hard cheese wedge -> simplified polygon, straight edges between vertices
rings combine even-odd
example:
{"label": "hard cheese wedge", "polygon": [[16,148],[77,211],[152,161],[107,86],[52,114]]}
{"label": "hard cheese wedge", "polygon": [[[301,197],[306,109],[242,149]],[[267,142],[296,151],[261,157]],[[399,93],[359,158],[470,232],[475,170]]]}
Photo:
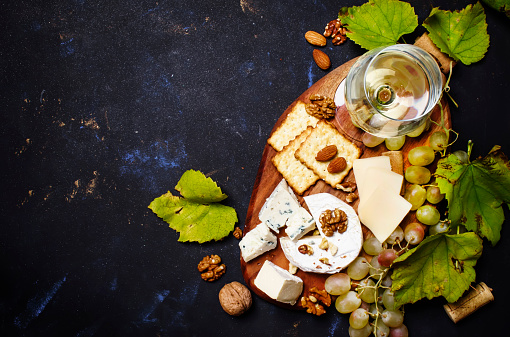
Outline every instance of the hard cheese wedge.
{"label": "hard cheese wedge", "polygon": [[354,160],[353,165],[353,170],[355,177],[358,190],[359,198],[361,199],[365,196],[363,193],[365,190],[365,183],[367,180],[367,170],[371,168],[378,168],[386,170],[391,172],[391,166],[389,157],[383,156],[377,156],[379,157],[374,157],[359,159]]}
{"label": "hard cheese wedge", "polygon": [[266,294],[271,298],[277,301],[294,305],[303,290],[303,283],[302,279],[291,274],[286,270],[276,265],[268,260],[266,260],[263,265],[254,281],[255,286]]}
{"label": "hard cheese wedge", "polygon": [[365,172],[365,175],[362,187],[358,187],[358,193],[363,196],[364,199],[368,198],[378,186],[383,185],[387,188],[390,193],[400,194],[401,188],[403,181],[403,176],[390,170],[386,168],[376,167],[368,167]]}
{"label": "hard cheese wedge", "polygon": [[389,189],[384,185],[379,185],[363,203],[360,202],[358,209],[359,218],[362,223],[370,229],[375,236],[380,242],[384,242],[395,229],[411,209],[411,204],[397,193]]}

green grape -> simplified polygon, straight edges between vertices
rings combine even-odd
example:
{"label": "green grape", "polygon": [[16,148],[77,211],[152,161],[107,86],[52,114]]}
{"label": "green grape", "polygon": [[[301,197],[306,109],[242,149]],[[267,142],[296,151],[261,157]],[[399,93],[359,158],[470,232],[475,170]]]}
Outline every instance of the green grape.
{"label": "green grape", "polygon": [[427,187],[426,195],[426,199],[429,203],[436,204],[437,204],[444,199],[445,195],[441,193],[439,187],[435,186],[431,186]]}
{"label": "green grape", "polygon": [[433,149],[429,146],[418,146],[420,147],[416,147],[409,151],[408,158],[409,162],[413,165],[418,166],[426,166],[430,164],[434,161],[435,157],[435,153]]}
{"label": "green grape", "polygon": [[335,302],[335,307],[337,311],[344,314],[353,312],[355,310],[360,307],[362,301],[361,300],[356,292],[352,291],[348,291],[348,292],[337,297],[336,301]]}
{"label": "green grape", "polygon": [[459,159],[461,163],[466,163],[470,160],[469,159],[467,152],[462,150],[458,150],[452,153]]}
{"label": "green grape", "polygon": [[382,298],[382,302],[386,310],[397,310],[398,308],[397,306],[396,308],[394,294],[389,287],[383,292]]}
{"label": "green grape", "polygon": [[419,244],[423,239],[425,234],[424,230],[420,224],[416,222],[414,222],[407,225],[404,230],[404,237],[406,241],[410,244],[415,245]]}
{"label": "green grape", "polygon": [[405,142],[405,135],[396,137],[388,138],[387,138],[383,141],[385,141],[385,145],[388,150],[392,151],[396,151],[401,149]]}
{"label": "green grape", "polygon": [[370,237],[363,242],[363,248],[366,253],[373,256],[378,255],[383,249],[383,247],[376,237]]}
{"label": "green grape", "polygon": [[376,337],[388,337],[390,332],[390,328],[384,324],[382,320],[377,320],[374,330],[376,331]]}
{"label": "green grape", "polygon": [[434,225],[438,223],[440,219],[440,214],[438,210],[434,207],[430,205],[422,205],[416,212],[416,216],[417,220],[426,225],[430,226]]}
{"label": "green grape", "polygon": [[369,265],[367,259],[364,257],[358,256],[354,261],[350,263],[347,269],[347,273],[350,277],[351,279],[356,280],[360,280],[364,278],[368,274],[369,270]]}
{"label": "green grape", "polygon": [[407,327],[403,324],[398,327],[390,329],[390,337],[409,337],[409,335]]}
{"label": "green grape", "polygon": [[448,137],[444,131],[437,131],[433,133],[432,133],[430,137],[429,138],[429,142],[430,148],[431,146],[434,151],[441,151],[445,149],[448,145]]}
{"label": "green grape", "polygon": [[350,326],[348,330],[349,334],[349,337],[368,337],[372,334],[373,328],[371,324],[366,324],[363,328],[359,329],[355,329]]}
{"label": "green grape", "polygon": [[370,278],[366,278],[361,281],[356,289],[358,293],[361,300],[365,302],[370,304],[375,302],[377,297],[376,295],[375,282]]}
{"label": "green grape", "polygon": [[404,198],[412,205],[411,210],[416,210],[421,206],[422,206],[426,199],[426,189],[423,187],[417,184],[413,184],[406,188],[404,195]]}
{"label": "green grape", "polygon": [[362,141],[365,146],[370,147],[370,148],[375,147],[382,143],[386,139],[379,137],[375,136],[369,133],[367,133],[365,132],[362,136]]}
{"label": "green grape", "polygon": [[419,166],[414,166],[414,165],[408,167],[405,172],[405,180],[412,184],[419,184],[419,185],[428,183],[429,182],[431,177],[431,173],[429,169],[425,167]]}
{"label": "green grape", "polygon": [[343,273],[338,273],[330,276],[325,280],[325,289],[329,294],[334,295],[341,295],[347,293],[351,288],[351,279],[347,274]]}
{"label": "green grape", "polygon": [[389,310],[387,309],[382,312],[381,316],[383,323],[387,326],[391,328],[395,328],[398,327],[403,324],[404,316],[402,312],[398,310]]}
{"label": "green grape", "polygon": [[429,235],[433,235],[447,232],[449,229],[449,227],[447,223],[445,222],[441,222],[441,221],[436,224],[429,227],[429,232],[428,230]]}
{"label": "green grape", "polygon": [[390,236],[387,238],[385,242],[391,245],[397,244],[403,241],[404,237],[404,233],[402,228],[399,226],[397,226]]}
{"label": "green grape", "polygon": [[359,308],[350,313],[349,322],[350,326],[354,328],[355,329],[361,329],[366,326],[369,320],[370,316],[367,311],[367,310]]}
{"label": "green grape", "polygon": [[421,124],[418,128],[407,134],[406,135],[413,138],[419,136],[429,127],[430,123],[428,118],[426,121]]}

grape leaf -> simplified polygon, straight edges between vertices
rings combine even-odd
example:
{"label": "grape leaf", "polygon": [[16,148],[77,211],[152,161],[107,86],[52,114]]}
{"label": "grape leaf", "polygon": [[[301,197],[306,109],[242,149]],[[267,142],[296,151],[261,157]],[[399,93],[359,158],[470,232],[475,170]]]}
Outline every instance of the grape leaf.
{"label": "grape leaf", "polygon": [[499,11],[505,13],[506,16],[510,18],[510,0],[482,0],[483,2],[494,9]]}
{"label": "grape leaf", "polygon": [[372,0],[360,6],[353,6],[348,9],[348,15],[344,15],[340,13],[342,23],[348,26],[347,36],[362,47],[369,50],[379,47],[396,44],[400,37],[405,34],[413,32],[418,25],[418,18],[413,8],[409,3],[396,0]]}
{"label": "grape leaf", "polygon": [[180,233],[178,241],[183,242],[193,241],[201,243],[216,240],[220,240],[227,236],[234,229],[234,225],[238,220],[236,211],[231,207],[217,203],[227,197],[221,190],[211,178],[206,178],[200,171],[188,170],[182,176],[175,188],[181,193],[182,197],[172,195],[170,191],[155,199],[150,203],[149,208],[158,216],[168,223],[170,227]]}
{"label": "grape leaf", "polygon": [[397,306],[408,303],[413,303],[423,298],[431,299],[435,297],[443,296],[449,303],[456,302],[475,280],[476,273],[474,267],[482,252],[483,244],[481,239],[473,232],[467,232],[455,235],[441,234],[428,236],[416,247],[399,256],[393,263],[392,284],[392,290],[395,295],[395,302]]}
{"label": "grape leaf", "polygon": [[468,230],[473,231],[486,238],[494,245],[499,241],[502,225],[504,221],[504,213],[502,205],[506,203],[510,207],[510,166],[507,158],[501,150],[499,146],[495,146],[486,157],[477,159],[467,163],[463,163],[453,154],[439,160],[435,175],[438,186],[448,201],[448,218],[453,226],[464,225]]}
{"label": "grape leaf", "polygon": [[224,200],[228,196],[222,192],[221,190],[211,178],[206,178],[202,172],[193,170],[187,170],[181,177],[175,188],[185,198],[189,200],[201,203],[209,203],[218,202]]}
{"label": "grape leaf", "polygon": [[465,8],[459,11],[444,11],[437,8],[433,8],[428,18],[425,19],[423,26],[429,31],[429,36],[434,43],[443,53],[447,54],[454,59],[468,65],[478,61],[482,59],[487,51],[489,46],[489,36],[487,32],[487,28],[486,17],[483,6],[478,2],[473,5],[469,5]]}

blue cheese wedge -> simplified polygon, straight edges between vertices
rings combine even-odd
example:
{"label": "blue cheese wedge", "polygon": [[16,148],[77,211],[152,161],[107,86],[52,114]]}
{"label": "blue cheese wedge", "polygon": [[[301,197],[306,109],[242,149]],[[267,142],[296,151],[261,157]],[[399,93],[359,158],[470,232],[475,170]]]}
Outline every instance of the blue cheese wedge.
{"label": "blue cheese wedge", "polygon": [[[280,245],[286,257],[293,265],[306,272],[324,273],[329,274],[336,273],[348,266],[359,254],[361,250],[363,236],[360,221],[353,208],[333,195],[326,193],[320,193],[304,197],[306,203],[315,221],[316,221],[320,236],[303,237],[295,242],[285,237],[280,238]],[[331,236],[326,236],[322,230],[319,220],[320,215],[327,210],[333,210],[339,208],[345,212],[347,216],[347,228],[345,232],[341,233],[336,232]],[[320,247],[325,238],[328,242],[329,249],[324,249]],[[311,252],[307,249],[302,249],[311,247]]]}
{"label": "blue cheese wedge", "polygon": [[303,290],[303,283],[302,279],[292,274],[288,271],[276,265],[270,261],[266,260],[256,277],[254,281],[255,286],[266,294],[271,298],[277,301],[293,305],[296,303]]}
{"label": "blue cheese wedge", "polygon": [[245,262],[249,261],[272,249],[276,248],[277,244],[277,238],[269,229],[264,223],[260,223],[254,228],[246,234],[244,236],[239,243],[240,250],[243,258]]}
{"label": "blue cheese wedge", "polygon": [[287,222],[285,232],[291,240],[298,240],[306,234],[311,231],[315,228],[315,221],[308,211],[304,207],[300,207],[294,214],[290,216]]}
{"label": "blue cheese wedge", "polygon": [[285,226],[288,218],[298,211],[300,207],[301,207],[297,198],[292,190],[288,185],[284,179],[282,179],[265,202],[259,213],[259,220],[264,223],[271,229],[277,233],[279,233],[279,229]]}

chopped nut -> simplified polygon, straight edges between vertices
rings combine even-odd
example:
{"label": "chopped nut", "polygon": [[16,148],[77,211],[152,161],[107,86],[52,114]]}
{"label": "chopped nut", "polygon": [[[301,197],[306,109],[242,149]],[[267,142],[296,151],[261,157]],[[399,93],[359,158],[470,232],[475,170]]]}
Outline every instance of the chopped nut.
{"label": "chopped nut", "polygon": [[308,297],[301,297],[301,303],[300,301],[302,307],[307,309],[306,312],[319,316],[326,312],[324,306],[330,307],[332,301],[330,295],[324,290],[318,290],[317,287],[312,287],[309,292]]}
{"label": "chopped nut", "polygon": [[233,233],[233,236],[237,239],[241,239],[243,237],[243,233],[241,229],[238,227],[236,227]]}
{"label": "chopped nut", "polygon": [[320,245],[319,243],[319,248],[323,250],[327,250],[329,246],[329,243],[327,239],[326,238],[322,238]]}
{"label": "chopped nut", "polygon": [[198,269],[201,273],[201,276],[203,280],[211,282],[218,279],[226,272],[226,268],[225,264],[221,264],[221,258],[217,255],[211,255],[205,257],[200,261],[198,265]]}
{"label": "chopped nut", "polygon": [[322,213],[319,218],[319,222],[321,223],[321,228],[323,231],[325,236],[332,236],[336,230],[340,233],[346,232],[348,219],[346,214],[342,209],[337,208],[332,211],[331,210],[327,210]]}
{"label": "chopped nut", "polygon": [[325,118],[325,119],[334,117],[336,110],[336,106],[333,99],[325,96],[317,95],[319,94],[315,94],[310,96],[310,103],[306,104],[305,108],[308,114],[318,118]]}
{"label": "chopped nut", "polygon": [[306,312],[309,313],[319,316],[320,316],[326,312],[324,308],[321,304],[312,302],[309,298],[303,297],[301,297],[301,301],[300,303],[303,308],[306,308]]}
{"label": "chopped nut", "polygon": [[328,250],[332,256],[335,256],[338,251],[338,247],[335,245],[331,243],[329,243],[329,247]]}
{"label": "chopped nut", "polygon": [[356,183],[352,182],[344,182],[344,183],[336,185],[336,188],[341,190],[345,192],[353,192],[355,191],[357,186]]}
{"label": "chopped nut", "polygon": [[298,251],[302,254],[313,255],[313,250],[311,246],[304,244],[298,247]]}
{"label": "chopped nut", "polygon": [[298,268],[296,266],[289,262],[288,271],[292,274],[294,275],[297,271]]}
{"label": "chopped nut", "polygon": [[319,260],[320,262],[329,266],[332,265],[329,263],[329,259],[327,258],[319,258]]}
{"label": "chopped nut", "polygon": [[351,203],[358,199],[358,195],[354,193],[351,193],[347,194],[346,198],[346,202]]}

